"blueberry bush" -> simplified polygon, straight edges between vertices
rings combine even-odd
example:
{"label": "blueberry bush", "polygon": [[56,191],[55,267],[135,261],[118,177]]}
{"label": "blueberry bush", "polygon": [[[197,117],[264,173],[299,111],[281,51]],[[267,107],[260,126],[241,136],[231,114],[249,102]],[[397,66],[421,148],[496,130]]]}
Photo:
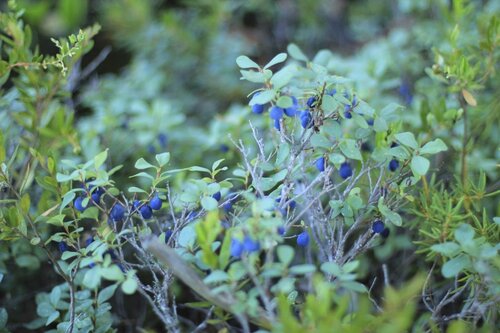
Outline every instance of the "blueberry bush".
{"label": "blueberry bush", "polygon": [[9,332],[361,332],[494,332],[499,328],[500,276],[500,211],[498,203],[499,60],[500,5],[494,1],[441,0],[437,1],[288,1],[272,3],[261,1],[139,1],[12,0],[0,6],[0,332]]}

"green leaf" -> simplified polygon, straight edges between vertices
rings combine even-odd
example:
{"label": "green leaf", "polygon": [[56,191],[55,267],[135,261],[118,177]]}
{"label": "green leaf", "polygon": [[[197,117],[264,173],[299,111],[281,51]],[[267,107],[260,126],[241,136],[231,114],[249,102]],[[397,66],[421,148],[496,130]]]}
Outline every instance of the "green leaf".
{"label": "green leaf", "polygon": [[260,182],[260,186],[263,191],[267,191],[271,189],[275,186],[285,178],[287,174],[287,170],[285,169],[284,169],[270,177],[266,177],[262,178]]}
{"label": "green leaf", "polygon": [[40,267],[40,263],[39,259],[35,256],[30,254],[22,254],[24,255],[20,255],[16,256],[15,260],[17,265],[22,268],[37,269]]}
{"label": "green leaf", "polygon": [[48,318],[45,324],[47,326],[51,324],[53,322],[59,318],[60,314],[60,312],[56,310],[57,311],[52,312]]}
{"label": "green leaf", "polygon": [[158,163],[160,167],[162,167],[168,164],[170,160],[170,153],[168,152],[164,152],[166,153],[163,153],[155,155],[155,158]]}
{"label": "green leaf", "polygon": [[60,300],[61,296],[61,291],[60,287],[57,286],[53,288],[50,294],[50,302],[55,309],[57,305]]}
{"label": "green leaf", "polygon": [[292,43],[293,44],[288,45],[287,50],[288,54],[293,58],[297,60],[307,62],[308,60],[307,56],[303,53],[297,45]]}
{"label": "green leaf", "polygon": [[430,164],[429,160],[421,156],[414,156],[411,161],[411,169],[415,176],[424,176],[427,172],[429,168]]}
{"label": "green leaf", "polygon": [[124,293],[128,295],[134,294],[138,286],[137,281],[132,277],[127,277],[127,279],[122,283],[121,288]]}
{"label": "green leaf", "polygon": [[215,284],[228,281],[229,279],[229,275],[225,272],[221,270],[215,270],[203,279],[204,283],[209,284]]}
{"label": "green leaf", "polygon": [[280,144],[277,155],[275,164],[276,166],[280,166],[285,162],[288,157],[290,153],[290,147],[288,143],[284,142]]}
{"label": "green leaf", "polygon": [[453,242],[445,242],[447,243],[436,244],[430,247],[432,248],[430,249],[441,254],[448,257],[452,257],[459,253],[460,251],[460,246],[457,244]]}
{"label": "green leaf", "polygon": [[285,53],[281,53],[277,55],[270,61],[264,66],[264,69],[268,69],[270,67],[283,62],[287,59],[287,54]]}
{"label": "green leaf", "polygon": [[403,133],[399,133],[395,135],[396,140],[402,144],[411,148],[416,149],[418,148],[418,144],[412,132],[404,132]]}
{"label": "green leaf", "polygon": [[133,186],[132,186],[128,188],[128,192],[133,193],[147,193],[147,192],[140,188]]}
{"label": "green leaf", "polygon": [[442,151],[446,151],[447,147],[445,143],[440,139],[436,139],[425,144],[420,150],[420,154],[435,154]]}
{"label": "green leaf", "polygon": [[471,242],[474,237],[475,232],[473,228],[468,224],[463,223],[455,230],[454,234],[455,238],[461,245],[465,245]]}
{"label": "green leaf", "polygon": [[273,100],[276,94],[276,90],[270,89],[272,90],[265,90],[255,94],[253,96],[249,103],[250,107],[256,104],[262,105],[267,103]]}
{"label": "green leaf", "polygon": [[189,249],[193,248],[194,245],[196,240],[196,233],[194,227],[191,225],[186,225],[180,232],[178,238],[178,245]]}
{"label": "green leaf", "polygon": [[288,108],[292,106],[293,105],[293,101],[291,97],[289,96],[282,96],[277,100],[276,105],[279,106],[281,108]]}
{"label": "green leaf", "polygon": [[0,308],[0,328],[4,328],[6,326],[8,319],[8,314],[5,308]]}
{"label": "green leaf", "polygon": [[293,274],[298,275],[312,273],[316,271],[316,267],[314,265],[308,264],[301,264],[303,265],[298,265],[290,267],[290,273]]}
{"label": "green leaf", "polygon": [[343,287],[356,292],[367,292],[368,290],[364,284],[354,281],[345,281],[347,282],[343,282],[342,285]]}
{"label": "green leaf", "polygon": [[377,132],[384,132],[388,130],[389,128],[387,123],[385,119],[381,117],[376,117],[374,121],[374,130]]}
{"label": "green leaf", "polygon": [[118,285],[117,284],[113,284],[103,289],[99,292],[97,302],[99,305],[105,302],[111,298],[113,296]]}
{"label": "green leaf", "polygon": [[397,213],[389,209],[383,202],[383,197],[380,197],[378,204],[378,208],[380,213],[396,226],[401,226],[402,224],[402,220],[401,216]]}
{"label": "green leaf", "polygon": [[255,71],[245,70],[240,70],[241,76],[242,74],[242,79],[255,83],[265,83],[266,81],[266,76],[264,73]]}
{"label": "green leaf", "polygon": [[345,264],[342,266],[342,270],[347,273],[348,273],[352,272],[358,268],[360,263],[359,260],[354,260],[356,261],[349,262]]}
{"label": "green leaf", "polygon": [[104,268],[101,269],[101,276],[106,279],[112,281],[123,281],[125,277],[124,276],[123,272],[121,270],[118,266],[113,264],[111,266]]}
{"label": "green leaf", "polygon": [[286,66],[277,72],[273,75],[270,81],[274,89],[279,89],[285,86],[290,82],[293,77],[295,73],[296,69],[294,66]]}
{"label": "green leaf", "polygon": [[217,200],[210,196],[206,196],[201,199],[201,204],[204,209],[208,211],[216,210],[218,208],[218,204]]}
{"label": "green leaf", "polygon": [[100,272],[100,268],[98,267],[94,267],[86,272],[83,279],[83,282],[82,282],[84,286],[90,289],[94,289],[98,287],[100,283],[101,277]]}
{"label": "green leaf", "polygon": [[456,275],[465,269],[470,267],[471,265],[470,260],[467,256],[463,255],[459,255],[444,264],[441,271],[443,276],[447,278],[455,277]]}
{"label": "green leaf", "polygon": [[152,168],[156,169],[156,167],[148,162],[143,158],[141,158],[137,160],[135,164],[135,168],[141,170],[145,169]]}
{"label": "green leaf", "polygon": [[340,147],[341,150],[344,155],[349,158],[358,160],[362,160],[362,156],[360,150],[357,146],[355,140],[351,139],[346,139],[341,142]]}
{"label": "green leaf", "polygon": [[236,58],[236,62],[239,67],[245,69],[249,68],[253,68],[258,69],[259,67],[260,66],[248,57],[243,55]]}
{"label": "green leaf", "polygon": [[71,202],[72,202],[76,195],[76,193],[72,191],[67,193],[66,193],[63,198],[60,208],[60,214],[64,208]]}
{"label": "green leaf", "polygon": [[327,274],[332,274],[330,275],[338,276],[342,275],[342,271],[341,267],[337,264],[333,262],[324,262],[320,267],[321,271],[322,271]]}
{"label": "green leaf", "polygon": [[277,247],[277,254],[278,258],[286,267],[290,264],[294,257],[294,250],[291,246],[285,245],[281,245]]}
{"label": "green leaf", "polygon": [[94,157],[94,163],[95,169],[98,169],[103,165],[107,158],[108,154],[108,149],[105,150]]}

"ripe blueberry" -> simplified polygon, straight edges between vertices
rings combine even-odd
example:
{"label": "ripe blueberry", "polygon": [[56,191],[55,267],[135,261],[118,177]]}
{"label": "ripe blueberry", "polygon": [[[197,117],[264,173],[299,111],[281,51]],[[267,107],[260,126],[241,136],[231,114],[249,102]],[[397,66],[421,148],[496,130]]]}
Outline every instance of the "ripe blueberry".
{"label": "ripe blueberry", "polygon": [[166,135],[162,133],[158,134],[158,137],[157,137],[161,147],[164,149],[166,148],[168,141],[168,139]]}
{"label": "ripe blueberry", "polygon": [[280,121],[279,119],[275,119],[274,122],[274,128],[279,131],[281,131],[281,126]]}
{"label": "ripe blueberry", "polygon": [[312,127],[312,115],[309,111],[305,111],[301,113],[300,118],[301,122],[301,126],[305,129]]}
{"label": "ripe blueberry", "polygon": [[95,189],[91,195],[91,198],[94,203],[99,203],[102,195],[103,194],[105,193],[104,189],[100,187],[99,187]]}
{"label": "ripe blueberry", "polygon": [[317,169],[321,172],[323,172],[325,169],[325,158],[322,156],[317,159],[315,164]]}
{"label": "ripe blueberry", "polygon": [[155,210],[160,210],[162,206],[162,199],[156,194],[151,200],[149,204],[152,209]]}
{"label": "ripe blueberry", "polygon": [[272,119],[277,120],[281,119],[283,117],[284,111],[283,109],[277,106],[273,106],[270,110],[270,116]]}
{"label": "ripe blueberry", "polygon": [[293,117],[296,115],[298,107],[298,103],[297,99],[293,96],[292,97],[293,105],[290,107],[284,109],[284,113],[289,117]]}
{"label": "ripe blueberry", "polygon": [[284,236],[286,232],[286,230],[284,226],[280,226],[277,228],[277,232],[280,236]]}
{"label": "ripe blueberry", "polygon": [[221,192],[219,191],[215,193],[211,196],[216,200],[219,201],[221,200]]}
{"label": "ripe blueberry", "polygon": [[310,240],[309,235],[307,232],[308,231],[304,231],[298,235],[297,240],[297,245],[301,247],[307,247],[309,243]]}
{"label": "ripe blueberry", "polygon": [[81,212],[84,212],[87,207],[85,206],[84,208],[83,203],[84,197],[80,196],[75,199],[74,204],[75,209]]}
{"label": "ripe blueberry", "polygon": [[252,112],[256,114],[262,114],[264,111],[264,105],[256,104],[255,103],[252,107]]}
{"label": "ripe blueberry", "polygon": [[153,213],[151,207],[148,205],[144,205],[139,208],[139,211],[141,215],[144,219],[150,219],[152,217]]}
{"label": "ripe blueberry", "polygon": [[371,118],[367,120],[367,123],[369,126],[373,126],[374,124],[374,120],[375,119]]}
{"label": "ripe blueberry", "polygon": [[92,237],[90,237],[85,240],[86,247],[88,247],[94,240],[94,238]]}
{"label": "ripe blueberry", "polygon": [[308,99],[306,103],[309,108],[313,108],[315,105],[317,100],[318,99],[314,96]]}
{"label": "ripe blueberry", "polygon": [[385,228],[385,226],[382,220],[378,219],[374,221],[372,225],[372,229],[373,233],[379,234],[382,233]]}
{"label": "ripe blueberry", "polygon": [[258,241],[254,241],[250,236],[245,236],[243,243],[243,246],[244,250],[250,253],[254,252],[259,251],[260,247],[260,245]]}
{"label": "ripe blueberry", "polygon": [[61,254],[62,253],[63,253],[68,250],[68,245],[63,241],[62,241],[58,243],[58,248]]}
{"label": "ripe blueberry", "polygon": [[166,244],[172,235],[173,233],[173,231],[169,229],[169,231],[168,229],[165,233],[165,242]]}
{"label": "ripe blueberry", "polygon": [[351,167],[349,163],[347,162],[343,162],[345,163],[342,163],[339,170],[339,174],[341,178],[346,179],[352,176],[353,172]]}
{"label": "ripe blueberry", "polygon": [[399,166],[399,161],[396,159],[392,159],[389,163],[388,167],[390,171],[394,172]]}
{"label": "ripe blueberry", "polygon": [[345,118],[350,119],[352,118],[352,114],[351,113],[352,109],[351,105],[345,105],[344,108],[344,114]]}
{"label": "ripe blueberry", "polygon": [[116,222],[118,221],[122,221],[124,217],[125,213],[125,209],[124,206],[119,203],[118,203],[114,205],[110,213],[111,220]]}
{"label": "ripe blueberry", "polygon": [[242,242],[237,239],[233,238],[231,240],[230,248],[230,252],[231,256],[238,258],[240,258],[244,250],[244,246]]}

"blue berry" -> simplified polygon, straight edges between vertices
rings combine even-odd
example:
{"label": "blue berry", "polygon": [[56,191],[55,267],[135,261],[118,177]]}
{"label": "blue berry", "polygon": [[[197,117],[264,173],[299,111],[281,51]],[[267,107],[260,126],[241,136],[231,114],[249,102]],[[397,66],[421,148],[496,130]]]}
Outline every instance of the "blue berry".
{"label": "blue berry", "polygon": [[171,230],[167,230],[165,233],[165,243],[167,243],[171,237],[173,233],[173,231]]}
{"label": "blue berry", "polygon": [[387,238],[388,237],[390,233],[390,229],[388,228],[384,228],[381,233],[380,233],[383,238]]}
{"label": "blue berry", "polygon": [[244,246],[242,242],[232,237],[230,247],[230,252],[231,256],[238,258],[240,258],[244,250]]}
{"label": "blue berry", "polygon": [[369,126],[373,126],[374,124],[374,120],[375,119],[371,118],[367,120],[367,123]]}
{"label": "blue berry", "polygon": [[155,195],[150,201],[149,206],[154,210],[160,210],[162,206],[162,199],[157,195]]}
{"label": "blue berry", "polygon": [[372,231],[377,234],[378,234],[382,233],[385,228],[385,226],[382,220],[378,219],[374,221],[372,225]]}
{"label": "blue berry", "polygon": [[255,103],[252,107],[252,112],[256,114],[262,114],[264,111],[264,105],[256,104]]}
{"label": "blue berry", "polygon": [[94,238],[92,237],[90,237],[85,240],[86,247],[88,247],[94,240]]}
{"label": "blue berry", "polygon": [[219,191],[215,193],[211,196],[216,200],[219,201],[221,200],[221,192]]}
{"label": "blue berry", "polygon": [[274,122],[274,128],[279,131],[281,131],[281,126],[280,121],[279,119],[275,119]]}
{"label": "blue berry", "polygon": [[298,108],[298,103],[297,99],[293,96],[292,97],[293,105],[290,107],[284,109],[284,113],[289,117],[293,117],[297,114]]}
{"label": "blue berry", "polygon": [[152,217],[153,213],[151,207],[148,205],[144,205],[139,208],[139,211],[141,215],[144,219],[150,219]]}
{"label": "blue berry", "polygon": [[399,161],[396,159],[392,159],[389,163],[388,167],[390,171],[394,172],[399,166]]}
{"label": "blue berry", "polygon": [[318,99],[314,96],[308,99],[306,103],[309,108],[313,108],[315,105],[317,100]]}
{"label": "blue berry", "polygon": [[297,201],[293,200],[291,202],[290,200],[288,207],[289,205],[289,208],[293,210],[293,208],[294,210],[296,206],[296,202]]}
{"label": "blue berry", "polygon": [[151,145],[148,145],[147,149],[150,154],[155,154],[156,152],[156,147],[155,149],[154,145],[150,144]]}
{"label": "blue berry", "polygon": [[219,146],[219,150],[224,153],[227,153],[229,150],[229,146],[226,145],[226,144],[222,144]]}
{"label": "blue berry", "polygon": [[162,133],[158,134],[158,137],[157,137],[161,147],[164,149],[166,148],[168,141],[167,135],[166,135]]}
{"label": "blue berry", "polygon": [[334,96],[336,94],[337,90],[334,88],[326,94],[329,94],[327,95]]}
{"label": "blue berry", "polygon": [[309,111],[305,111],[301,113],[300,118],[301,122],[301,126],[305,129],[312,127],[312,115]]}
{"label": "blue berry", "polygon": [[283,117],[284,111],[283,109],[277,106],[273,106],[270,110],[270,116],[272,119],[277,120],[281,119]]}
{"label": "blue berry", "polygon": [[353,172],[351,167],[349,163],[347,162],[343,162],[345,163],[342,163],[339,170],[339,174],[341,178],[346,179],[352,176]]}
{"label": "blue berry", "polygon": [[225,203],[224,202],[223,207],[224,211],[227,212],[231,211],[231,210],[233,207],[233,203],[230,201]]}
{"label": "blue berry", "polygon": [[277,228],[277,232],[280,236],[284,236],[286,232],[286,230],[284,226],[280,226]]}
{"label": "blue berry", "polygon": [[118,221],[122,221],[124,217],[126,211],[124,206],[119,203],[118,203],[114,205],[110,213],[111,220],[116,222]]}
{"label": "blue berry", "polygon": [[307,232],[308,231],[304,231],[298,235],[297,240],[297,245],[301,247],[307,247],[309,243],[310,240],[309,235]]}
{"label": "blue berry", "polygon": [[94,190],[95,191],[91,194],[91,198],[94,203],[99,203],[102,195],[103,194],[105,193],[104,189],[100,187],[98,187],[98,188]]}
{"label": "blue berry", "polygon": [[317,169],[321,172],[323,172],[325,169],[325,158],[322,156],[317,159],[315,164]]}
{"label": "blue berry", "polygon": [[75,209],[81,212],[84,212],[86,208],[86,205],[84,208],[83,203],[84,197],[80,196],[75,199],[74,204]]}
{"label": "blue berry", "polygon": [[68,250],[68,245],[63,241],[62,241],[58,243],[58,248],[61,254],[62,253],[63,253]]}
{"label": "blue berry", "polygon": [[243,247],[245,251],[250,253],[254,252],[259,251],[260,247],[260,246],[259,242],[255,241],[249,236],[245,236],[243,243]]}

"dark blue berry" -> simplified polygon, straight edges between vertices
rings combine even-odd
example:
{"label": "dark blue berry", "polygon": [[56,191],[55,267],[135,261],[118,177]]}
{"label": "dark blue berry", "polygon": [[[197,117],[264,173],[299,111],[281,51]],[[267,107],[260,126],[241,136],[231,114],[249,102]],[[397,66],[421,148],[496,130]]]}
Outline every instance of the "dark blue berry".
{"label": "dark blue berry", "polygon": [[238,258],[240,258],[244,250],[244,246],[242,242],[232,237],[230,247],[230,252],[231,256]]}
{"label": "dark blue berry", "polygon": [[326,94],[329,94],[327,95],[334,96],[336,94],[337,90],[334,88]]}
{"label": "dark blue berry", "polygon": [[314,96],[308,99],[306,103],[309,108],[313,108],[315,105],[317,100],[318,99]]}
{"label": "dark blue berry", "polygon": [[101,198],[102,194],[104,194],[104,189],[103,189],[100,187],[98,187],[98,188],[94,190],[95,191],[91,194],[91,198],[94,203],[99,203]]}
{"label": "dark blue berry", "polygon": [[219,150],[224,153],[227,153],[229,150],[229,146],[225,144],[222,144],[219,146]]}
{"label": "dark blue berry", "polygon": [[375,119],[371,118],[367,120],[367,123],[369,126],[373,126],[374,124],[374,120]]}
{"label": "dark blue berry", "polygon": [[151,145],[148,145],[147,149],[150,154],[155,154],[156,152],[156,147],[155,149],[154,145],[150,144]]}
{"label": "dark blue berry", "polygon": [[274,122],[274,128],[279,131],[281,131],[281,126],[280,121],[279,119],[275,119]]}
{"label": "dark blue berry", "polygon": [[385,228],[385,226],[382,220],[378,219],[374,221],[372,225],[372,230],[373,232],[378,234],[382,233]]}
{"label": "dark blue berry", "polygon": [[297,245],[301,247],[307,247],[309,243],[310,240],[309,235],[306,230],[305,232],[300,233],[297,238]]}
{"label": "dark blue berry", "polygon": [[345,163],[342,163],[339,170],[339,174],[341,178],[346,179],[352,176],[353,172],[351,167],[349,163],[347,162],[343,162]]}
{"label": "dark blue berry", "polygon": [[396,159],[392,159],[389,163],[388,167],[390,171],[394,172],[395,171],[396,171],[399,166],[399,161]]}
{"label": "dark blue berry", "polygon": [[62,241],[58,243],[58,248],[61,254],[62,253],[63,253],[68,250],[68,245],[63,241]]}
{"label": "dark blue berry", "polygon": [[323,172],[325,169],[325,158],[322,156],[317,159],[315,164],[317,169],[321,172]]}
{"label": "dark blue berry", "polygon": [[94,240],[94,238],[92,237],[90,237],[85,240],[86,247],[88,247]]}
{"label": "dark blue berry", "polygon": [[388,228],[384,228],[381,233],[380,233],[383,238],[387,238],[388,237],[390,233],[390,229]]}
{"label": "dark blue berry", "polygon": [[162,133],[158,134],[158,137],[157,137],[161,147],[164,149],[166,148],[168,141],[167,135],[166,135]]}
{"label": "dark blue berry", "polygon": [[395,142],[392,142],[390,147],[393,148],[399,146],[399,144]]}
{"label": "dark blue berry", "polygon": [[112,220],[116,222],[118,221],[122,221],[124,217],[126,211],[124,206],[123,206],[119,203],[118,203],[114,205],[110,213],[110,216]]}
{"label": "dark blue berry", "polygon": [[293,210],[294,209],[296,208],[296,202],[297,201],[294,200],[290,201],[288,207],[289,205],[289,208]]}
{"label": "dark blue berry", "polygon": [[400,95],[407,105],[409,105],[412,103],[413,97],[410,85],[405,81],[404,80],[399,89],[399,93]]}
{"label": "dark blue berry", "polygon": [[75,209],[81,212],[84,212],[86,208],[86,205],[84,208],[83,203],[84,197],[80,196],[75,199],[74,204]]}
{"label": "dark blue berry", "polygon": [[352,117],[352,116],[351,112],[347,111],[345,112],[344,113],[344,117],[347,119],[351,119]]}
{"label": "dark blue berry", "polygon": [[171,230],[167,230],[165,233],[165,243],[167,243],[171,237],[173,233],[173,231]]}
{"label": "dark blue berry", "polygon": [[259,251],[260,247],[260,246],[259,242],[255,241],[249,236],[245,236],[243,243],[243,247],[245,251],[250,253],[254,252]]}
{"label": "dark blue berry", "polygon": [[286,230],[284,226],[280,226],[277,228],[277,232],[280,236],[284,236],[286,232]]}
{"label": "dark blue berry", "polygon": [[216,200],[219,201],[221,200],[221,192],[219,191],[215,193],[211,196]]}
{"label": "dark blue berry", "polygon": [[155,195],[150,201],[149,206],[154,210],[160,210],[162,206],[162,199],[157,195]]}
{"label": "dark blue berry", "polygon": [[309,111],[305,111],[301,113],[300,118],[301,122],[301,126],[305,129],[312,127],[312,115]]}
{"label": "dark blue berry", "polygon": [[270,116],[272,119],[277,120],[281,119],[283,117],[284,111],[283,109],[277,106],[273,106],[270,110]]}
{"label": "dark blue berry", "polygon": [[256,104],[255,103],[252,107],[252,112],[256,114],[262,114],[264,111],[264,105]]}
{"label": "dark blue berry", "polygon": [[144,219],[150,219],[152,217],[153,213],[151,207],[148,205],[144,205],[139,208],[139,211],[141,215]]}
{"label": "dark blue berry", "polygon": [[296,116],[298,109],[298,103],[297,99],[293,96],[292,97],[293,105],[290,107],[284,109],[284,113],[289,117],[293,117]]}

